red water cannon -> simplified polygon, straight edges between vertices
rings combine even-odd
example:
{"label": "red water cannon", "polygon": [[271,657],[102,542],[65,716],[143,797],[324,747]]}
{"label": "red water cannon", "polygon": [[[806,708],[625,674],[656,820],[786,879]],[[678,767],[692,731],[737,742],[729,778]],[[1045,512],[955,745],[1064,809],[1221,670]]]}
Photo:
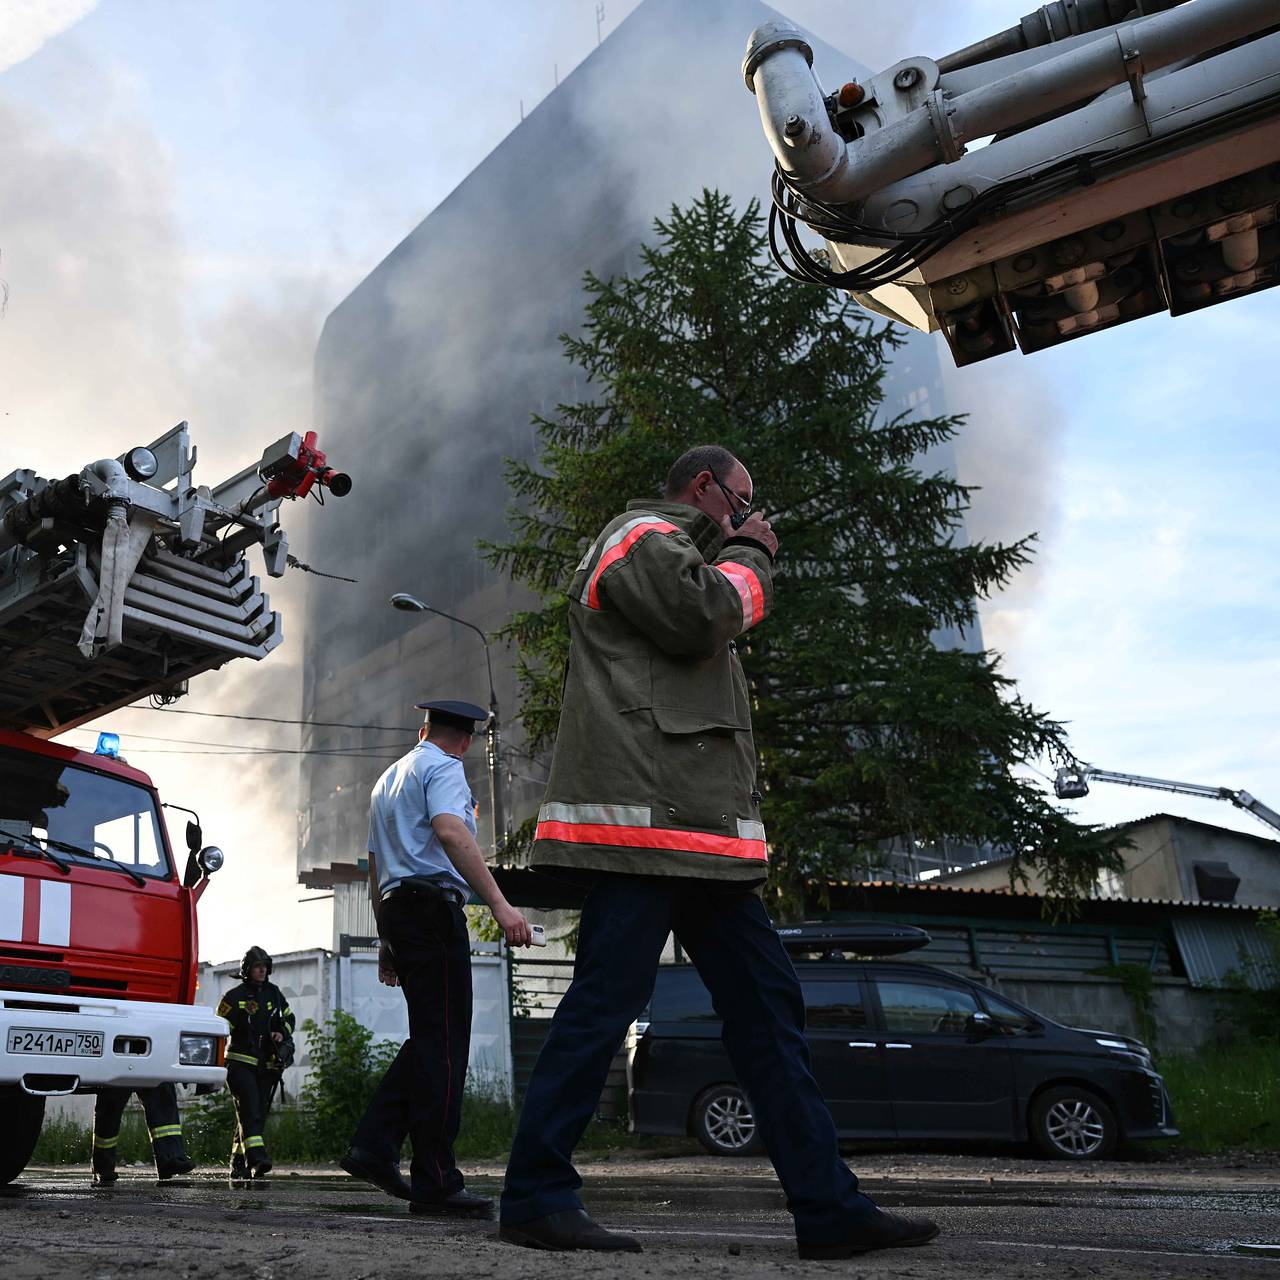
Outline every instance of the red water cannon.
{"label": "red water cannon", "polygon": [[316,483],[326,487],[336,497],[346,496],[352,489],[351,477],[327,465],[326,454],[318,448],[316,431],[308,431],[305,436],[295,433],[282,439],[265,452],[258,470],[272,499],[292,499],[306,497]]}

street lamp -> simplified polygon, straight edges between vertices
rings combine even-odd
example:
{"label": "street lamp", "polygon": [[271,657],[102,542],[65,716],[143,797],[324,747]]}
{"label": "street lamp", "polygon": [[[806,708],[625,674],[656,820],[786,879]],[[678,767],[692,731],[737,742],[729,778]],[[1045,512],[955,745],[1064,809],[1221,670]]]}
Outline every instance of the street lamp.
{"label": "street lamp", "polygon": [[430,612],[470,629],[480,637],[484,650],[489,683],[489,717],[485,728],[486,749],[493,831],[495,861],[500,857],[506,844],[508,835],[505,818],[505,798],[500,770],[501,748],[499,706],[493,679],[489,640],[484,631],[473,623],[437,608],[408,593],[398,592],[389,597],[391,605],[398,610],[411,613]]}

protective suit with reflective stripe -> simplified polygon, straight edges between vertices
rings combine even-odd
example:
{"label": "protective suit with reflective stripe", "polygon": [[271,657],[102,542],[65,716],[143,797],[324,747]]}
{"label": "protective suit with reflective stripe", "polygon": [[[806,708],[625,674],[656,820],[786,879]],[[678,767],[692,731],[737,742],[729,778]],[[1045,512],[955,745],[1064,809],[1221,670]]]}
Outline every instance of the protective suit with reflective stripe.
{"label": "protective suit with reflective stripe", "polygon": [[760,819],[748,691],[734,641],[766,616],[772,603],[771,557],[751,539],[729,539],[710,517],[683,502],[635,501],[605,527],[578,567],[569,592],[571,645],[556,750],[532,854],[533,865],[758,883],[766,876],[765,832]]}
{"label": "protective suit with reflective stripe", "polygon": [[[175,1087],[171,1082],[150,1088],[138,1089],[136,1093],[143,1107],[151,1140],[158,1177],[162,1180],[190,1171],[194,1167],[185,1152]],[[133,1090],[125,1088],[102,1089],[97,1095],[95,1103],[92,1164],[94,1181],[102,1186],[117,1181],[116,1165],[118,1144],[124,1111]]]}
{"label": "protective suit with reflective stripe", "polygon": [[271,1166],[265,1147],[264,1130],[271,1103],[285,1066],[291,1061],[295,1018],[281,990],[268,980],[258,983],[248,979],[224,994],[216,1011],[229,1022],[231,1033],[226,1057],[228,1086],[235,1104],[237,1125],[232,1144],[232,1176],[265,1173]]}

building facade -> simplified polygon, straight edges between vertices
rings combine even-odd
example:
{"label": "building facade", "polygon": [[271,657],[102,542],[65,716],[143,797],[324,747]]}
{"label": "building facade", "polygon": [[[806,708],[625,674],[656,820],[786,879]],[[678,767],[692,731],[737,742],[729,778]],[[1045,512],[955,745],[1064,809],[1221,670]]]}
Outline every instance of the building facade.
{"label": "building facade", "polygon": [[[489,702],[484,647],[475,633],[432,614],[398,614],[385,602],[402,590],[494,633],[527,598],[482,561],[476,543],[507,537],[504,460],[534,458],[537,438],[530,418],[581,396],[585,386],[562,352],[559,336],[581,326],[584,271],[604,277],[635,269],[654,217],[715,187],[744,201],[766,197],[771,161],[737,66],[747,34],[774,13],[752,0],[647,0],[370,273],[327,319],[315,359],[316,425],[328,449],[349,463],[357,493],[311,527],[311,558],[359,578],[359,590],[334,591],[324,580],[308,583],[303,714],[316,724],[304,731],[304,755],[297,869],[303,883],[335,890],[335,934],[370,932],[361,878],[369,787],[388,762],[412,743],[419,722],[411,702],[433,695]],[[493,641],[493,668],[505,725],[508,820],[514,825],[537,807],[545,771],[524,752],[518,728],[517,655]],[[886,411],[946,412],[934,341],[917,335],[901,350],[888,382]],[[480,806],[480,844],[493,842],[484,759],[478,745],[466,765]],[[848,58],[826,48],[814,50],[823,66],[857,69]]]}

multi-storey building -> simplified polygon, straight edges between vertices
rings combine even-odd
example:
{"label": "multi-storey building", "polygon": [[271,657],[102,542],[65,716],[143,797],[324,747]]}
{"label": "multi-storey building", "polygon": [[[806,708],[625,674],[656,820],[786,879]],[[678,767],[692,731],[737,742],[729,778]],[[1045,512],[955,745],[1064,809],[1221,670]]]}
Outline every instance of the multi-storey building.
{"label": "multi-storey building", "polygon": [[[431,614],[397,613],[386,604],[392,593],[405,590],[492,633],[524,602],[519,590],[483,563],[476,542],[506,536],[504,459],[534,457],[537,438],[530,419],[583,392],[578,373],[564,358],[558,336],[581,324],[585,269],[604,277],[637,267],[639,246],[673,202],[687,203],[707,187],[766,200],[770,158],[737,67],[748,33],[773,12],[753,0],[646,0],[411,232],[329,316],[316,354],[316,424],[326,445],[356,475],[358,493],[313,525],[308,552],[319,564],[352,566],[359,590],[309,589],[305,629],[304,715],[320,723],[390,726],[392,731],[318,727],[306,730],[304,758],[298,853],[299,879],[336,889],[335,932],[369,933],[357,863],[365,856],[367,792],[386,762],[412,741],[420,718],[410,704],[429,695],[488,701],[484,650],[475,633]],[[518,703],[514,655],[495,643],[492,663],[506,726],[509,816],[517,822],[537,805],[542,770],[524,754],[513,722]],[[932,340],[914,336],[894,364],[887,405],[943,412],[942,390]],[[477,746],[466,766],[481,807],[481,844],[491,839],[483,754]],[[820,49],[821,66],[855,66],[834,50]],[[440,145],[466,146],[466,137],[443,138]]]}

